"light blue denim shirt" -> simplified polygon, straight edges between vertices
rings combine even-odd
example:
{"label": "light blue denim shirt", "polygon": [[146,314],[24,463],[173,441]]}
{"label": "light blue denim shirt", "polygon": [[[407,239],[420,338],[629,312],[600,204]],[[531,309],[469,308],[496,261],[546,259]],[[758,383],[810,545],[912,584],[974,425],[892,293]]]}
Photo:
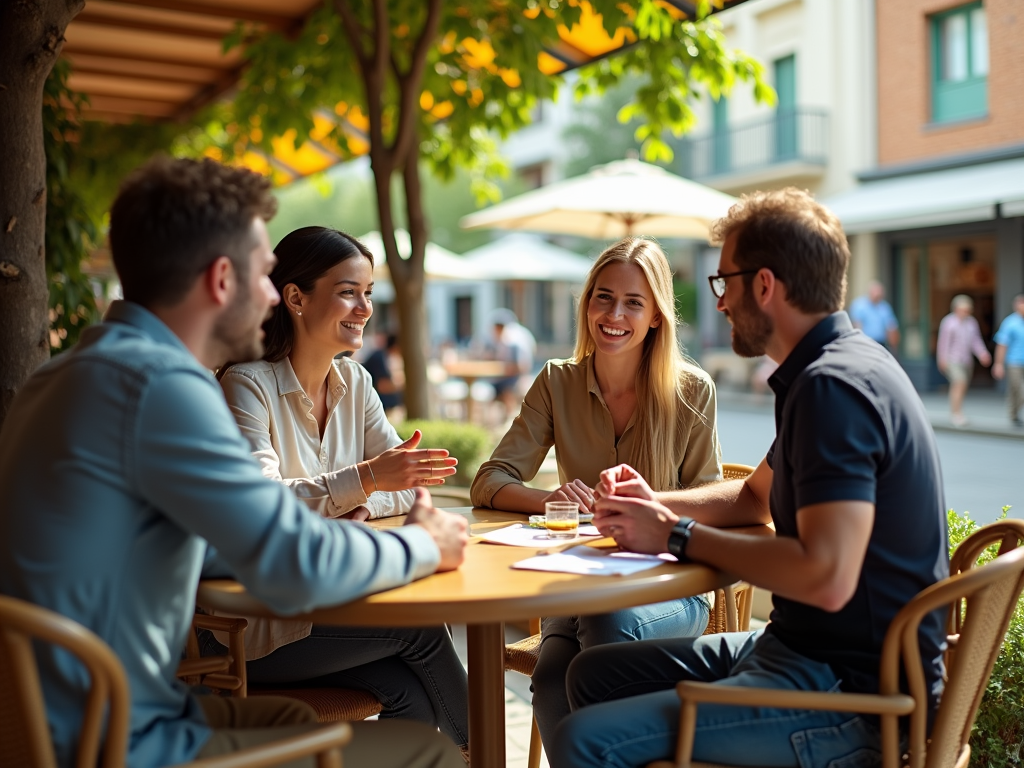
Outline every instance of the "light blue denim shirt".
{"label": "light blue denim shirt", "polygon": [[[86,330],[79,345],[42,366],[15,396],[0,437],[0,592],[42,605],[80,622],[103,638],[122,660],[130,683],[132,706],[128,765],[133,768],[173,765],[192,759],[211,734],[198,704],[174,675],[194,610],[195,592],[210,542],[222,562],[257,597],[284,615],[345,601],[411,581],[434,571],[440,555],[428,533],[417,525],[377,533],[360,524],[324,519],[312,512],[284,485],[263,477],[212,376],[157,317],[136,304],[116,302],[102,324]],[[41,644],[37,649],[49,721],[60,766],[71,766],[88,682],[84,669],[67,654]]]}
{"label": "light blue denim shirt", "polygon": [[1003,320],[994,338],[995,343],[1007,347],[1005,365],[1024,366],[1024,318],[1017,312],[1013,312]]}

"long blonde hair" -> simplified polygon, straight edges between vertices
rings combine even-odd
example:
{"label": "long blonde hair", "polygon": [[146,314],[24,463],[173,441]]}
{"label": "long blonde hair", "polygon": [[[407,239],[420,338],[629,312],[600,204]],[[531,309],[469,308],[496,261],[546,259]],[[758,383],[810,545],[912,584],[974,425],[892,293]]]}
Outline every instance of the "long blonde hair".
{"label": "long blonde hair", "polygon": [[650,286],[661,324],[649,329],[644,341],[641,361],[636,376],[637,412],[635,422],[636,434],[630,463],[648,482],[655,491],[671,490],[679,487],[678,468],[675,464],[675,448],[684,412],[689,410],[703,420],[703,416],[689,404],[690,385],[696,382],[695,367],[683,354],[676,337],[677,319],[671,269],[663,252],[656,242],[642,238],[628,237],[606,249],[598,258],[588,273],[577,307],[577,338],[572,362],[582,363],[596,348],[588,323],[588,306],[599,275],[606,266],[616,263],[634,264],[642,270]]}

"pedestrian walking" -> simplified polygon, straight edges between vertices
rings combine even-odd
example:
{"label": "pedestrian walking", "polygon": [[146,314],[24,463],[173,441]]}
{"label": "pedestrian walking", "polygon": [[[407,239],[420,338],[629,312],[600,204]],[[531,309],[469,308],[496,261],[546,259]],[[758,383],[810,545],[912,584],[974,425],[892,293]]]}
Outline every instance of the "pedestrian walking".
{"label": "pedestrian walking", "polygon": [[1009,413],[1012,425],[1016,427],[1024,427],[1020,412],[1024,404],[1024,292],[1015,296],[1013,304],[1014,311],[1003,320],[994,338],[996,344],[994,365],[992,371],[993,377],[998,380],[1006,378]]}
{"label": "pedestrian walking", "polygon": [[951,420],[954,426],[963,427],[969,422],[962,411],[964,397],[971,381],[975,356],[985,366],[991,365],[991,357],[982,339],[979,324],[973,315],[974,305],[972,298],[964,294],[958,294],[951,300],[951,312],[940,322],[937,345],[937,366],[949,381],[949,397]]}
{"label": "pedestrian walking", "polygon": [[868,286],[866,294],[857,298],[851,303],[849,314],[855,328],[861,329],[865,334],[894,353],[898,348],[900,336],[898,322],[891,306],[885,299],[885,288],[878,280],[872,280]]}

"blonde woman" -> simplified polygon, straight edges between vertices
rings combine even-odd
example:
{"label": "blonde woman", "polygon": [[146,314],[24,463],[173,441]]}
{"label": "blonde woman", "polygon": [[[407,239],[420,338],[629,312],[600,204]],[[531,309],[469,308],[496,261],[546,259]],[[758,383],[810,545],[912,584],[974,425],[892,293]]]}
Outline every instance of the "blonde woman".
{"label": "blonde woman", "polygon": [[[606,250],[589,271],[578,307],[576,348],[572,359],[548,361],[526,396],[520,414],[476,477],[471,490],[474,505],[524,512],[543,512],[546,501],[569,500],[579,502],[581,511],[590,511],[601,470],[625,462],[636,468],[656,491],[667,491],[717,481],[721,476],[714,383],[708,375],[684,358],[676,338],[675,302],[669,265],[659,246],[651,240],[629,237]],[[534,708],[543,741],[549,742],[556,726],[570,712],[564,678],[571,660],[584,648],[619,641],[700,635],[706,627],[710,606],[706,597],[700,596],[593,616],[544,618],[540,657],[533,678]],[[554,444],[561,486],[551,492],[526,487]]]}

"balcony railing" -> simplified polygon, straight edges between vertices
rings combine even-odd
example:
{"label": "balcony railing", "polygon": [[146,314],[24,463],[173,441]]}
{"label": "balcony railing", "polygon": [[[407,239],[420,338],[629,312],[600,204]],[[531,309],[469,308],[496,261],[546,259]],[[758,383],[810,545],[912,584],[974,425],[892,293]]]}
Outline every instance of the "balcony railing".
{"label": "balcony railing", "polygon": [[749,122],[711,135],[683,140],[677,154],[677,169],[683,176],[693,179],[704,180],[716,177],[757,171],[786,163],[797,162],[824,166],[828,159],[828,114],[823,110],[808,108],[780,110],[768,117]]}

